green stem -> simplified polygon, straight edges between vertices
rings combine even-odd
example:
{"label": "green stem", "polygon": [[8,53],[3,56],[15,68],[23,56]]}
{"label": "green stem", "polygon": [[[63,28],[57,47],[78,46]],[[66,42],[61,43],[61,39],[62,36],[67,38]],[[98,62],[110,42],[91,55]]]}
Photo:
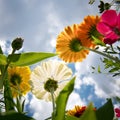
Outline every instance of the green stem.
{"label": "green stem", "polygon": [[[10,110],[14,110],[14,103],[12,93],[10,86],[10,83],[8,79],[8,74],[7,70],[11,61],[9,59],[8,62],[4,69],[3,73],[2,78],[4,89],[4,96],[5,108],[6,112]],[[13,55],[15,51],[13,49],[12,53]]]}
{"label": "green stem", "polygon": [[51,94],[52,102],[53,111],[52,116],[52,120],[54,120],[55,116],[55,109],[56,111],[55,105],[54,92],[54,90],[51,90]]}
{"label": "green stem", "polygon": [[88,48],[84,48],[86,49],[96,53],[103,56],[115,61],[116,62],[120,63],[120,60],[116,57],[114,57],[110,55],[104,53],[96,50],[94,49]]}

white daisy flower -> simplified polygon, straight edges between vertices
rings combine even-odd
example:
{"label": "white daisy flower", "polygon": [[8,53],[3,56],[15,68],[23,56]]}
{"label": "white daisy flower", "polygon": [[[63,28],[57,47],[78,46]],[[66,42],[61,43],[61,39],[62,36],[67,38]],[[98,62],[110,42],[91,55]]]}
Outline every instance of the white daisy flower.
{"label": "white daisy flower", "polygon": [[59,93],[67,83],[72,75],[72,70],[66,66],[63,62],[57,61],[46,61],[48,62],[43,62],[39,65],[32,71],[31,78],[32,88],[33,86],[32,91],[32,93],[39,99],[43,99],[47,101],[51,101],[52,100],[51,96],[51,92],[55,93],[54,94],[55,99]]}

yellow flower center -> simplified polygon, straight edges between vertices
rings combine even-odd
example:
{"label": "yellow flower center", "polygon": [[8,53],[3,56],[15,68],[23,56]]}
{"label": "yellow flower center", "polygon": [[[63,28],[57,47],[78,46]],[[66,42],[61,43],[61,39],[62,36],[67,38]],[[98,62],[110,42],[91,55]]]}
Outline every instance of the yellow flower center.
{"label": "yellow flower center", "polygon": [[77,52],[81,51],[83,48],[83,47],[79,39],[75,38],[71,40],[69,46],[72,51]]}
{"label": "yellow flower center", "polygon": [[21,83],[21,77],[17,74],[13,74],[10,79],[10,81],[13,85],[17,85]]}
{"label": "yellow flower center", "polygon": [[58,88],[58,82],[53,79],[49,78],[44,85],[44,89],[49,92],[53,92],[57,90],[56,89]]}

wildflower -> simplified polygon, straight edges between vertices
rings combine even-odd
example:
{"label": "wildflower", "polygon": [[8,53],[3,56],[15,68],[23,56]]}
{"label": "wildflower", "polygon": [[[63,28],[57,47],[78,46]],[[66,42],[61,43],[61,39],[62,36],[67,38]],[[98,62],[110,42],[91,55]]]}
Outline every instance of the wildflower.
{"label": "wildflower", "polygon": [[[87,108],[87,106],[82,106],[76,105],[72,110],[68,110],[67,113],[68,116],[74,116],[79,118],[84,112]],[[96,110],[96,108],[93,108],[93,110]]]}
{"label": "wildflower", "polygon": [[68,81],[67,79],[69,79],[71,77],[72,73],[71,69],[66,66],[63,62],[57,61],[48,61],[46,62],[42,62],[40,66],[39,64],[32,72],[31,77],[32,89],[32,93],[39,99],[43,99],[47,101],[51,101],[52,100],[51,96],[51,92],[54,93],[54,98],[56,98],[60,91],[61,91]]}
{"label": "wildflower", "polygon": [[119,118],[120,118],[120,109],[119,108],[115,108],[116,117]]}
{"label": "wildflower", "polygon": [[102,14],[101,19],[101,21],[99,22],[97,26],[97,30],[104,36],[104,43],[106,44],[110,44],[110,45],[114,43],[120,39],[120,12],[118,15],[117,12],[114,10],[107,10]]}
{"label": "wildflower", "polygon": [[75,106],[75,108],[71,110],[69,110],[67,111],[67,115],[72,116],[78,117],[78,118],[83,114],[87,107],[85,106],[77,106],[79,105]]}
{"label": "wildflower", "polygon": [[94,38],[95,38],[99,39],[100,43],[101,41],[102,43],[103,37],[97,30],[96,27],[97,25],[100,21],[100,17],[98,16],[89,16],[89,15],[85,17],[83,22],[79,25],[78,34],[80,39],[86,43],[88,48],[94,48],[96,45],[97,44]]}
{"label": "wildflower", "polygon": [[8,72],[10,83],[11,88],[13,97],[17,97],[19,95],[24,95],[29,91],[30,91],[31,88],[29,83],[30,77],[31,72],[29,67],[27,66],[23,67],[10,67],[8,68]]}
{"label": "wildflower", "polygon": [[79,26],[78,24],[75,24],[71,26],[68,26],[58,35],[57,40],[56,47],[56,51],[61,59],[62,59],[66,62],[80,62],[84,59],[85,59],[87,55],[89,52],[90,51],[83,48],[85,47],[89,48],[89,47],[93,46],[93,42],[92,44],[87,38],[87,40],[81,39],[80,34],[79,36],[80,32],[78,32]]}

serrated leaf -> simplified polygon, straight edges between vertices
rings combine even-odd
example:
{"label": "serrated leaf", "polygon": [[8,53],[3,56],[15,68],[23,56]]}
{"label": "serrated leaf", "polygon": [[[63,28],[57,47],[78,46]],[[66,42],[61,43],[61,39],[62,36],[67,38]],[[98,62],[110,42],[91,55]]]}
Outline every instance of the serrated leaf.
{"label": "serrated leaf", "polygon": [[106,102],[108,103],[106,103],[96,111],[97,120],[113,120],[114,114],[114,110],[113,105],[111,99],[110,99]]}
{"label": "serrated leaf", "polygon": [[14,54],[9,56],[8,58],[10,59],[11,63],[10,65],[13,66],[26,66],[34,64],[48,58],[56,56],[58,54],[52,53],[38,52],[28,52],[28,53]]}
{"label": "serrated leaf", "polygon": [[73,91],[74,87],[74,82],[76,77],[73,77],[70,81],[64,88],[60,93],[56,100],[56,115],[54,120],[64,120],[65,118],[65,114],[66,104],[69,96],[72,91]]}
{"label": "serrated leaf", "polygon": [[7,57],[5,55],[1,54],[0,55],[0,65],[6,65],[7,63]]}

